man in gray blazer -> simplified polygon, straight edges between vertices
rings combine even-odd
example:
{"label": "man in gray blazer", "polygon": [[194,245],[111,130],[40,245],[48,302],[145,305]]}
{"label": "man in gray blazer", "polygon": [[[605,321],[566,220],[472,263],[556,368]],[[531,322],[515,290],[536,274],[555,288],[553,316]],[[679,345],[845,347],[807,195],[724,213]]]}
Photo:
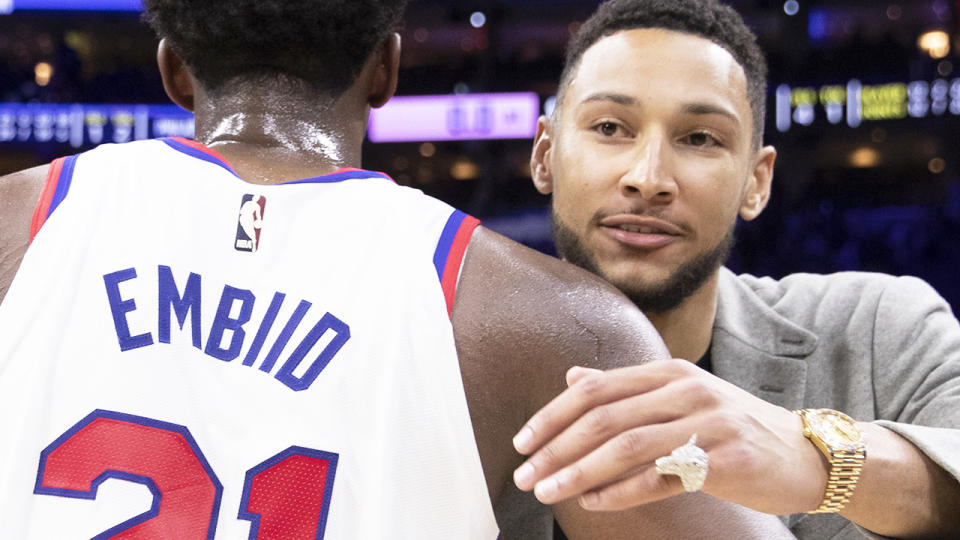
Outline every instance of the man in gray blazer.
{"label": "man in gray blazer", "polygon": [[943,299],[921,280],[874,274],[792,275],[780,280],[735,275],[722,266],[730,250],[736,219],[755,219],[768,202],[776,150],[762,145],[766,65],[754,37],[737,13],[713,0],[610,0],[586,22],[570,44],[555,114],[541,120],[531,162],[534,183],[539,191],[551,195],[557,249],[563,257],[608,279],[643,309],[664,338],[675,360],[605,372],[573,368],[567,375],[568,390],[532,418],[514,439],[517,450],[531,457],[515,472],[515,484],[548,504],[574,497],[585,509],[616,510],[698,490],[765,512],[783,515],[794,533],[804,538],[855,538],[864,535],[958,537],[960,526],[960,326]]}

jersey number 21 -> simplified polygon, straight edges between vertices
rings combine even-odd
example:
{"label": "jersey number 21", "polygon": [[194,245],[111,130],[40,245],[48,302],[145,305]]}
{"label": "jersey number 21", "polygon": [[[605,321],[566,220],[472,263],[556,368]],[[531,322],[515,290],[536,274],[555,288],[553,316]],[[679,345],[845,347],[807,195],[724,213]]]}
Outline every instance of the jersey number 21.
{"label": "jersey number 21", "polygon": [[[187,427],[142,417],[97,409],[64,433],[42,451],[34,493],[84,499],[95,499],[100,484],[111,477],[145,485],[154,496],[151,509],[97,535],[94,539],[214,539],[223,487]],[[292,446],[248,470],[246,474],[238,518],[251,521],[250,539],[323,539],[337,464],[338,454]]]}

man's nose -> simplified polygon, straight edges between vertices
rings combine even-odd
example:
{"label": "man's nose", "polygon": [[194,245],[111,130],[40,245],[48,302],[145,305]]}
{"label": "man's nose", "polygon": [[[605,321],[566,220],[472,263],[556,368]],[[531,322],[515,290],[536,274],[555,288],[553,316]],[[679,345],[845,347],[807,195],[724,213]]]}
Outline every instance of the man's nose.
{"label": "man's nose", "polygon": [[637,150],[636,155],[631,166],[620,179],[620,187],[624,196],[633,197],[638,195],[653,203],[666,203],[672,201],[677,193],[677,186],[670,165],[669,147],[664,137],[657,135],[648,135],[637,142],[641,145]]}

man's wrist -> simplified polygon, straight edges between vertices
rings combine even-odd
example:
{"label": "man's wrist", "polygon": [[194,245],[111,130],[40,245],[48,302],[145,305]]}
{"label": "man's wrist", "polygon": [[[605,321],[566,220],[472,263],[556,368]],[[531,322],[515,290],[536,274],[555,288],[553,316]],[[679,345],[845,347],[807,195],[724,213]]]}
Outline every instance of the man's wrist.
{"label": "man's wrist", "polygon": [[897,538],[917,536],[955,538],[960,532],[960,526],[955,518],[957,509],[960,505],[960,483],[931,460],[913,443],[891,430],[872,422],[860,422],[859,425],[870,445],[870,456],[864,468],[857,492],[840,515],[875,534]]}
{"label": "man's wrist", "polygon": [[829,409],[802,409],[795,411],[803,420],[803,434],[819,451],[828,464],[828,474],[822,499],[819,505],[807,513],[836,513],[841,511],[849,501],[857,486],[866,458],[866,449],[861,430],[853,419],[843,413]]}

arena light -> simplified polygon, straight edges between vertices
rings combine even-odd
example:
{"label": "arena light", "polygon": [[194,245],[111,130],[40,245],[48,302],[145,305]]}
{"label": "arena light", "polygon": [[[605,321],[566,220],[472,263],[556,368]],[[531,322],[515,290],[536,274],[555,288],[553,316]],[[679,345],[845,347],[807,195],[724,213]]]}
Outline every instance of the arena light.
{"label": "arena light", "polygon": [[928,162],[928,170],[933,174],[938,174],[943,173],[946,167],[946,163],[944,159],[940,157],[935,157]]}
{"label": "arena light", "polygon": [[848,162],[852,167],[865,169],[876,167],[880,161],[880,155],[878,151],[870,147],[860,147],[850,154]]}
{"label": "arena light", "polygon": [[436,155],[436,147],[433,143],[425,142],[420,145],[418,150],[421,156],[425,158],[431,158]]}
{"label": "arena light", "polygon": [[483,12],[478,11],[471,14],[470,19],[471,26],[475,28],[482,28],[486,24],[487,18]]}
{"label": "arena light", "polygon": [[34,73],[35,71],[35,81],[38,86],[46,86],[50,83],[54,70],[52,65],[46,62],[40,62],[35,65]]}
{"label": "arena light", "polygon": [[77,0],[0,0],[0,13],[8,13],[16,11],[32,10],[43,11],[53,10],[58,11],[129,11],[134,12],[143,10],[142,0],[85,0],[81,2]]}
{"label": "arena light", "polygon": [[937,59],[945,58],[950,52],[950,37],[945,31],[939,30],[924,32],[918,39],[918,47],[925,52],[932,58]]}
{"label": "arena light", "polygon": [[453,179],[461,181],[474,180],[480,177],[480,168],[478,164],[467,158],[463,157],[456,160],[450,168],[450,175]]}

